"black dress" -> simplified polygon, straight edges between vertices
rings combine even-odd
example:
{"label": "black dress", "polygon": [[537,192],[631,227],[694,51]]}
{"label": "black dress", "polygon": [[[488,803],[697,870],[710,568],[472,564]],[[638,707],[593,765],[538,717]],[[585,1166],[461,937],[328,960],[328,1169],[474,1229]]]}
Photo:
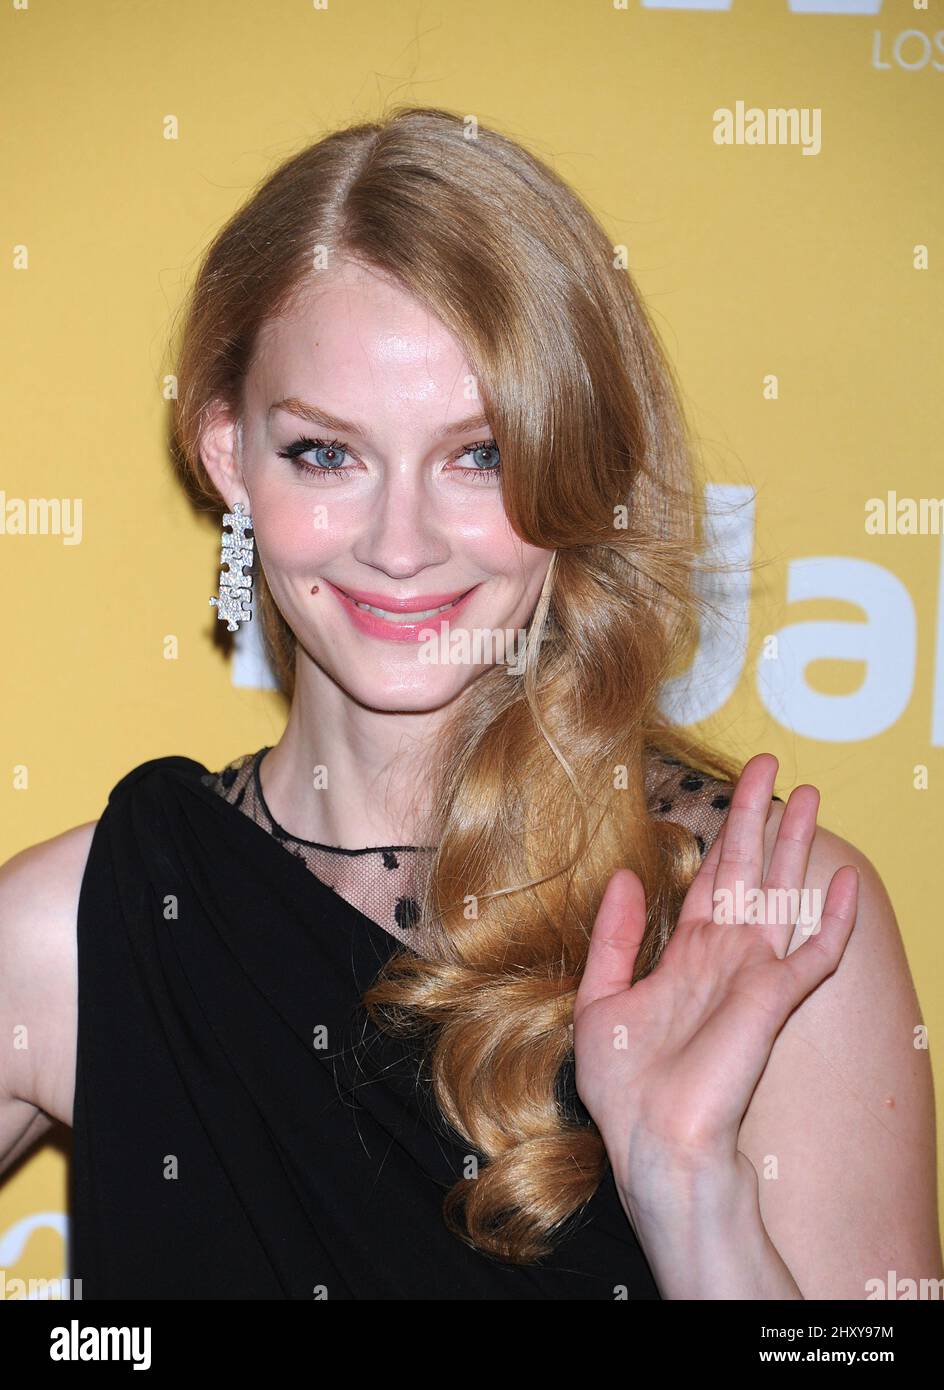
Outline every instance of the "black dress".
{"label": "black dress", "polygon": [[[400,940],[311,871],[319,848],[267,823],[258,771],[263,748],[215,774],[187,756],[165,756],[138,765],[115,785],[94,833],[78,905],[78,1035],[70,1194],[70,1273],[85,1299],[659,1299],[659,1293],[608,1174],[552,1255],[537,1265],[511,1266],[472,1249],[446,1229],[441,1212],[443,1196],[463,1174],[470,1148],[438,1115],[410,1044],[374,1029],[359,1000]],[[409,930],[408,894],[395,891],[392,907],[402,940]],[[400,856],[378,849],[373,862],[395,872]],[[724,783],[714,809],[714,832],[723,820]],[[575,1114],[588,1118],[565,1076]]]}

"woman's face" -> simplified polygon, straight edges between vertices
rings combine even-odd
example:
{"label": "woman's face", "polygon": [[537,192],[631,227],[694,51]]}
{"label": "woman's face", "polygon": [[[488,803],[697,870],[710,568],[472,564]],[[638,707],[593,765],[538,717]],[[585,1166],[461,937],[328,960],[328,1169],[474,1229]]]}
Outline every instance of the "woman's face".
{"label": "woman's face", "polygon": [[203,454],[227,504],[248,497],[257,551],[274,598],[305,652],[357,701],[374,709],[431,711],[448,703],[496,658],[514,664],[553,552],[526,544],[511,530],[503,510],[497,465],[501,462],[462,350],[441,322],[387,278],[349,264],[322,282],[305,306],[267,326],[245,383],[241,451],[236,447],[230,422],[210,432]]}

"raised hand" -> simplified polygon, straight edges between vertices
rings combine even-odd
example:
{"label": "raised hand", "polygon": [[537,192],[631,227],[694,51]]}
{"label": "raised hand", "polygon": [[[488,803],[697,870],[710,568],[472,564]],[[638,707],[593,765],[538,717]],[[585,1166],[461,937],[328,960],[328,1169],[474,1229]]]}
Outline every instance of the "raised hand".
{"label": "raised hand", "polygon": [[[671,1183],[679,1171],[706,1172],[735,1166],[740,1123],[776,1038],[793,1009],[837,967],[855,923],[859,877],[854,865],[844,865],[833,875],[823,904],[802,900],[820,797],[814,786],[796,787],[783,813],[766,876],[764,872],[764,834],[778,762],[771,753],[751,757],[738,779],[724,826],[687,892],[676,928],[654,970],[631,987],[633,969],[646,924],[645,892],[636,873],[618,869],[609,881],[594,923],[586,966],[575,1000],[573,1024],[577,1092],[602,1134],[620,1191],[652,1209],[672,1200]],[[797,922],[805,939],[787,955]]]}

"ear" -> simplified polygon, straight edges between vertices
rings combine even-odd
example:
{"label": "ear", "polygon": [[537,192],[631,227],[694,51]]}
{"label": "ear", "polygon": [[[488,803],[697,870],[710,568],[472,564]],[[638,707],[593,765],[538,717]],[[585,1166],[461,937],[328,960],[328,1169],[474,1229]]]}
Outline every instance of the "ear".
{"label": "ear", "polygon": [[216,400],[209,409],[206,423],[201,434],[200,451],[203,462],[210,477],[230,511],[236,501],[241,501],[248,511],[248,495],[242,469],[242,441],[240,424],[223,403]]}

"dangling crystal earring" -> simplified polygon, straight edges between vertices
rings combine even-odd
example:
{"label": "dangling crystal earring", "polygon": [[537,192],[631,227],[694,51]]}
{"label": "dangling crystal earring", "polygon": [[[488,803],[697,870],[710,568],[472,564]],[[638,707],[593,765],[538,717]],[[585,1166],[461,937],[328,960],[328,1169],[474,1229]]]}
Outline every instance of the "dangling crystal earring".
{"label": "dangling crystal earring", "polygon": [[[209,602],[218,608],[218,619],[227,621],[227,631],[237,631],[240,622],[251,621],[251,594],[254,539],[246,537],[246,532],[252,528],[252,516],[244,513],[242,503],[235,502],[233,512],[223,514],[220,564],[228,566],[228,570],[220,570],[219,597],[210,597]],[[243,567],[249,567],[250,573],[243,574]],[[226,526],[231,527],[231,533],[227,533]]]}

